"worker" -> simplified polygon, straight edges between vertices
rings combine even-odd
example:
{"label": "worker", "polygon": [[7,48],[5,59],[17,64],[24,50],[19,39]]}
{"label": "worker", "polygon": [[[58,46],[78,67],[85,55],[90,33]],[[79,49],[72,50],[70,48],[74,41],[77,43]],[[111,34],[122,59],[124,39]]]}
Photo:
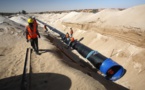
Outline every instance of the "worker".
{"label": "worker", "polygon": [[65,36],[67,41],[69,41],[69,37],[70,38],[68,31]]}
{"label": "worker", "polygon": [[32,16],[33,22],[37,27],[38,29],[38,24],[35,18],[35,16]]}
{"label": "worker", "polygon": [[62,40],[67,43],[69,42],[69,38],[70,38],[68,31],[65,35],[62,35]]}
{"label": "worker", "polygon": [[70,29],[70,34],[71,38],[73,34],[73,29],[71,27]]}
{"label": "worker", "polygon": [[49,31],[48,30],[45,24],[44,26],[45,32]]}
{"label": "worker", "polygon": [[70,37],[70,39],[68,40],[70,40],[68,44],[68,47],[70,47],[72,43],[72,42],[76,41],[74,39],[74,37]]}
{"label": "worker", "polygon": [[38,36],[40,39],[40,35],[37,29],[37,26],[34,22],[32,18],[30,18],[26,21],[28,21],[28,25],[26,27],[26,38],[28,43],[30,41],[32,47],[36,53],[37,54],[39,55],[38,40]]}

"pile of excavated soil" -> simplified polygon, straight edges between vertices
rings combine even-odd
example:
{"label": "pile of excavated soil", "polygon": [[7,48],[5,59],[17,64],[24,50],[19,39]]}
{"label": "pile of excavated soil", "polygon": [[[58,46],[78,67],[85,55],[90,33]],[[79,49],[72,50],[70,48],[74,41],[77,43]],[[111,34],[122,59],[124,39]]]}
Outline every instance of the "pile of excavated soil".
{"label": "pile of excavated soil", "polygon": [[[118,63],[124,67],[127,71],[125,75],[120,79],[111,84],[112,82],[106,80],[102,77],[96,73],[92,72],[90,76],[83,72],[85,68],[75,63],[71,62],[71,60],[65,56],[62,52],[57,49],[51,41],[44,37],[48,33],[44,33],[44,28],[39,28],[42,37],[39,40],[39,44],[40,50],[41,55],[37,55],[34,53],[32,53],[32,90],[47,90],[49,89],[54,90],[60,89],[61,90],[94,90],[114,90],[112,89],[119,90],[126,90],[126,88],[133,90],[144,90],[144,85],[145,81],[144,77],[145,73],[145,60],[144,62],[145,54],[145,27],[144,23],[145,15],[145,10],[144,12],[145,5],[141,5],[124,10],[120,11],[115,9],[107,9],[102,11],[95,14],[91,13],[74,12],[58,14],[35,14],[34,16],[52,26],[65,33],[70,31],[70,26],[74,31],[73,35],[75,39],[82,39],[81,43],[82,43],[99,52],[107,57],[111,58]],[[11,21],[7,18],[0,16],[0,43],[1,41],[0,48],[0,90],[10,90],[8,89],[20,90],[20,84],[23,70],[26,48],[31,47],[30,43],[26,43],[25,36],[24,32],[27,18],[23,16],[17,16],[11,17]],[[82,58],[75,50],[71,52],[79,56],[82,60]],[[49,31],[49,32],[52,36],[54,33]],[[43,25],[39,23],[39,26],[43,27]],[[86,63],[90,61],[84,60]]]}
{"label": "pile of excavated soil", "polygon": [[[104,55],[112,59],[117,62],[124,67],[127,71],[125,75],[120,79],[115,82],[126,87],[133,90],[143,90],[145,79],[142,78],[145,74],[144,69],[145,71],[145,60],[144,62],[145,54],[145,24],[144,26],[145,20],[145,9],[144,11],[145,5],[139,5],[141,6],[137,6],[120,11],[115,9],[107,9],[97,13],[96,14],[90,13],[71,12],[67,14],[66,13],[59,14],[61,15],[55,14],[48,14],[42,15],[44,14],[37,14],[36,17],[41,20],[43,20],[50,25],[51,25],[65,33],[70,31],[70,27],[72,27],[74,31],[74,38],[79,40],[79,39],[83,38],[84,39],[80,42],[88,46],[93,49],[98,51]],[[42,16],[47,16],[47,18],[46,18]]]}
{"label": "pile of excavated soil", "polygon": [[[31,76],[31,90],[59,90],[87,90],[89,89],[94,90],[106,90],[106,87],[98,81],[89,76],[78,69],[76,68],[83,68],[78,65],[75,63],[71,62],[71,60],[64,55],[47,39],[43,36],[43,31],[39,30],[41,34],[41,38],[39,40],[39,48],[41,55],[36,55],[33,51],[32,55],[31,64],[31,71],[32,69]],[[27,43],[24,34],[25,27],[21,25],[10,20],[8,18],[0,17],[1,18],[3,19],[2,23],[0,23],[0,43],[1,41],[0,48],[0,90],[20,90],[21,83],[24,66],[26,51],[27,48],[31,48],[30,43]],[[67,64],[69,63],[65,63],[63,62],[68,62],[71,64],[69,65]],[[69,66],[71,65],[74,67]]]}

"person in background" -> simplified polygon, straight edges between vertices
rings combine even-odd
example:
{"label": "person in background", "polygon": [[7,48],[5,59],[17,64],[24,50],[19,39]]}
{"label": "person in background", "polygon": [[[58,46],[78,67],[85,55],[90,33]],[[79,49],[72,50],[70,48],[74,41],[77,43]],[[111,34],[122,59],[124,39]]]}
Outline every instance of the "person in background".
{"label": "person in background", "polygon": [[44,25],[45,32],[49,31],[48,30],[46,25]]}
{"label": "person in background", "polygon": [[38,36],[40,39],[40,35],[37,29],[37,26],[34,22],[32,18],[30,18],[27,20],[28,24],[26,27],[26,39],[28,43],[30,41],[32,47],[36,53],[36,54],[41,55],[39,53],[38,40]]}
{"label": "person in background", "polygon": [[72,43],[72,42],[76,41],[74,39],[74,37],[70,37],[68,45],[68,47],[70,47]]}
{"label": "person in background", "polygon": [[33,22],[37,27],[38,30],[38,24],[35,17],[36,16],[32,16]]}
{"label": "person in background", "polygon": [[63,41],[66,42],[70,41],[69,40],[69,36],[70,38],[68,31],[66,34],[61,36]]}
{"label": "person in background", "polygon": [[74,29],[70,28],[70,35],[72,38],[73,34],[73,30]]}
{"label": "person in background", "polygon": [[65,36],[65,37],[68,42],[70,37],[68,31]]}

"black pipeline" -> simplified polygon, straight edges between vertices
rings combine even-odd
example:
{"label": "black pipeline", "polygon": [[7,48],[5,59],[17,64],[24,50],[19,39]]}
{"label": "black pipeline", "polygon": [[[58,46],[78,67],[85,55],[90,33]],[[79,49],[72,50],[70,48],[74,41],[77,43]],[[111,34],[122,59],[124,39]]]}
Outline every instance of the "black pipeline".
{"label": "black pipeline", "polygon": [[[95,51],[88,47],[84,45],[77,41],[75,41],[71,43],[71,47],[76,50],[77,50],[79,54],[83,56],[85,58],[89,60],[96,68],[100,70],[103,75],[104,77],[105,75],[105,78],[113,81],[117,80],[123,76],[125,74],[126,70],[120,65],[115,62],[111,59],[104,56],[97,51]],[[68,39],[63,38],[66,36],[63,36],[62,39],[67,45],[69,41],[66,40]]]}
{"label": "black pipeline", "polygon": [[[72,42],[70,46],[74,49],[77,50],[79,54],[83,56],[83,57],[87,59],[99,70],[100,70],[103,75],[104,77],[105,75],[105,78],[113,81],[117,80],[123,76],[125,74],[126,70],[120,65],[111,59],[104,56],[97,51],[95,51],[88,47],[84,45],[77,41],[73,41],[75,42]],[[48,27],[53,31],[59,34],[64,42],[65,42],[67,45],[69,41],[67,41],[66,37],[65,39],[65,34],[64,34],[58,30],[45,23],[44,23],[41,21],[37,19],[40,23],[44,24]]]}

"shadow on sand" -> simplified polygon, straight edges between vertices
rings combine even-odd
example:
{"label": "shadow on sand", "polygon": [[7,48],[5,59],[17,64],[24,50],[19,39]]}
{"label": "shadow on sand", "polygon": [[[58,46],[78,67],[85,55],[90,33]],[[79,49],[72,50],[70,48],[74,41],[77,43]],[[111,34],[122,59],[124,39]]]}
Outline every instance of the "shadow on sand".
{"label": "shadow on sand", "polygon": [[[69,77],[59,74],[53,73],[34,73],[36,74],[31,74],[31,84],[28,85],[30,85],[29,89],[30,88],[29,90],[69,90],[71,86],[71,79],[70,81]],[[22,75],[18,75],[20,76],[15,76],[2,79],[0,79],[0,90],[21,90],[21,83]],[[28,77],[29,77],[28,73],[27,76]],[[28,84],[30,82],[29,80]]]}
{"label": "shadow on sand", "polygon": [[47,49],[39,49],[39,53],[41,54],[49,52],[55,52],[53,50]]}
{"label": "shadow on sand", "polygon": [[92,66],[88,63],[86,62],[77,55],[75,53],[71,52],[73,51],[69,48],[70,49],[62,48],[66,46],[65,44],[55,37],[52,37],[54,36],[48,34],[48,35],[45,36],[46,38],[50,40],[50,42],[54,44],[55,46],[59,48],[57,51],[58,52],[60,52],[55,54],[63,55],[63,57],[62,62],[63,62],[76,69],[81,71],[86,74],[87,74],[99,82],[108,90],[129,90],[129,89],[123,86],[109,80],[106,80],[104,77],[97,73],[97,69],[92,68]]}

